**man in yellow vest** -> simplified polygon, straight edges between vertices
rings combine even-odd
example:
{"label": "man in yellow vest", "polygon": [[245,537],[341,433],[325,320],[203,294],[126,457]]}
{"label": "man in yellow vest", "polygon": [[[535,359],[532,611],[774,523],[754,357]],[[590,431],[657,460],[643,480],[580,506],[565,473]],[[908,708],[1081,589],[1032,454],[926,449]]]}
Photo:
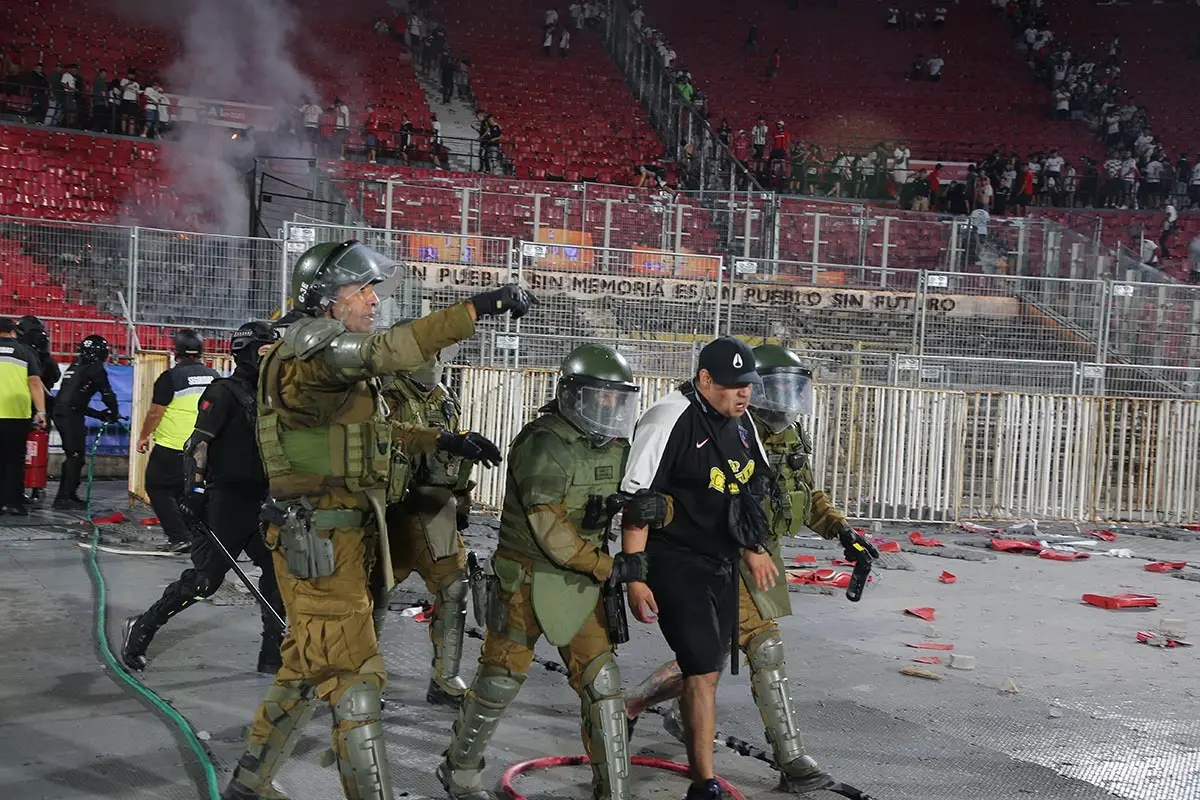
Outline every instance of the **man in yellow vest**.
{"label": "man in yellow vest", "polygon": [[182,329],[174,335],[175,366],[162,373],[154,384],[150,408],[143,422],[137,444],[138,453],[150,451],[152,438],[154,444],[145,471],[145,487],[155,513],[168,539],[168,548],[175,553],[185,553],[190,549],[191,535],[180,511],[179,500],[184,488],[183,449],[195,426],[201,393],[221,374],[198,361],[203,352],[203,339],[192,329]]}
{"label": "man in yellow vest", "polygon": [[30,427],[31,410],[37,410],[34,419],[39,429],[46,426],[45,393],[40,374],[40,362],[34,350],[16,340],[17,329],[12,320],[3,317],[0,321],[0,507],[5,512],[20,515],[27,515],[24,493],[24,473],[26,442]]}

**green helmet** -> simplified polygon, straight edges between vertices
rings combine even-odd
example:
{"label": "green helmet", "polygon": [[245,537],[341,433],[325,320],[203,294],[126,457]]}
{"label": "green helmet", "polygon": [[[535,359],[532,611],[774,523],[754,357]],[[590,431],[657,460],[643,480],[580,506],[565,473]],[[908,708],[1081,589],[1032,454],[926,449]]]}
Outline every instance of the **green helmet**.
{"label": "green helmet", "polygon": [[633,372],[625,358],[613,348],[603,345],[591,343],[574,348],[561,363],[557,392],[558,409],[564,417],[594,442],[599,443],[610,439],[631,437],[636,420],[640,387],[633,381]]}
{"label": "green helmet", "polygon": [[756,417],[766,424],[774,432],[782,431],[803,415],[811,414],[813,407],[813,392],[812,373],[795,353],[779,345],[765,344],[754,348],[756,370],[763,380],[761,390],[756,386],[751,397],[750,406]]}
{"label": "green helmet", "polygon": [[343,287],[352,286],[359,288],[373,284],[381,298],[387,298],[393,293],[399,280],[399,271],[396,262],[354,240],[339,243],[320,243],[306,250],[298,259],[293,269],[290,297],[295,308],[307,312],[322,312],[329,308]]}

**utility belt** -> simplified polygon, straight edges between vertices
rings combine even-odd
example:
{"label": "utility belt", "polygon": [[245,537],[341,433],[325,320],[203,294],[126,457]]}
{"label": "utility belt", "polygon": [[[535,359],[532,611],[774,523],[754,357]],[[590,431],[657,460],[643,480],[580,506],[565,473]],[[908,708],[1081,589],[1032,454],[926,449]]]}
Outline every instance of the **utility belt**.
{"label": "utility belt", "polygon": [[261,508],[260,521],[279,527],[278,546],[283,549],[289,573],[295,578],[304,580],[332,576],[335,570],[334,544],[332,538],[333,530],[339,528],[363,529],[372,517],[371,512],[355,509],[314,509],[306,496],[297,501],[283,504],[268,500]]}

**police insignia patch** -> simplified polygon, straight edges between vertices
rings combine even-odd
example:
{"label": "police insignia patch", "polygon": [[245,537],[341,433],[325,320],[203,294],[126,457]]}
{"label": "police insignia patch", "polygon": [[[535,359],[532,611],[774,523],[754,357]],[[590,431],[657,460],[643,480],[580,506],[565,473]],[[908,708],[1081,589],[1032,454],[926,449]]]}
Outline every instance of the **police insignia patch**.
{"label": "police insignia patch", "polygon": [[599,466],[595,468],[595,480],[612,480],[615,476],[614,469],[610,464],[605,466]]}

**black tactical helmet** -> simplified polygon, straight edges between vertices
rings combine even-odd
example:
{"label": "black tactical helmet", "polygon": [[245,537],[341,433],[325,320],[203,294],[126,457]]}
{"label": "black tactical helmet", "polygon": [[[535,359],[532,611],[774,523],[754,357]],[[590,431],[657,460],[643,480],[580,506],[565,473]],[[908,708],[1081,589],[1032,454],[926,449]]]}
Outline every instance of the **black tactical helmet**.
{"label": "black tactical helmet", "polygon": [[230,342],[235,361],[252,365],[258,364],[259,359],[258,350],[263,345],[270,345],[279,338],[278,330],[268,322],[255,320],[245,323],[236,331],[232,334]]}
{"label": "black tactical helmet", "polygon": [[31,315],[24,315],[16,323],[17,337],[19,341],[40,351],[49,351],[49,336],[45,329],[43,322],[38,317]]}
{"label": "black tactical helmet", "polygon": [[633,380],[633,372],[625,358],[613,348],[601,344],[589,343],[577,347],[568,354],[561,364],[556,398],[560,413],[581,431],[594,441],[631,437],[636,419],[639,387]]}
{"label": "black tactical helmet", "polygon": [[103,336],[96,334],[91,334],[80,342],[78,349],[81,359],[92,362],[103,362],[108,359],[110,352],[109,342]]}
{"label": "black tactical helmet", "polygon": [[175,356],[196,358],[203,354],[204,343],[202,337],[195,331],[191,329],[181,329],[174,334],[173,341]]}
{"label": "black tactical helmet", "polygon": [[37,316],[31,315],[26,315],[19,318],[16,324],[16,328],[19,334],[25,334],[36,331],[45,331],[44,323]]}
{"label": "black tactical helmet", "polygon": [[340,289],[351,285],[361,288],[368,285],[377,285],[377,292],[381,298],[388,298],[394,291],[399,278],[399,271],[395,261],[354,240],[339,243],[321,243],[310,248],[299,257],[293,270],[290,295],[294,308],[311,313],[324,313],[336,299]]}
{"label": "black tactical helmet", "polygon": [[813,390],[812,373],[795,353],[777,344],[764,344],[753,349],[756,369],[762,380],[762,388],[755,387],[750,400],[750,407],[754,415],[775,432],[782,431],[803,415],[812,413],[813,403]]}

